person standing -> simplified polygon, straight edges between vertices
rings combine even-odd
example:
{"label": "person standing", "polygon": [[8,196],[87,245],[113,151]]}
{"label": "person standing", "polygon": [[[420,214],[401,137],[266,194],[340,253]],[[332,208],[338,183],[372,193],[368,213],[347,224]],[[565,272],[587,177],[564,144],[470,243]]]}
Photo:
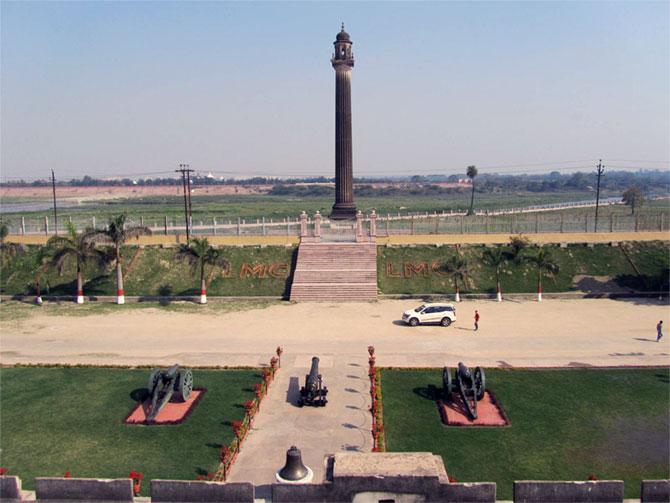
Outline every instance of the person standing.
{"label": "person standing", "polygon": [[477,331],[478,329],[478,325],[480,318],[480,316],[477,310],[475,310],[474,321],[474,331]]}
{"label": "person standing", "polygon": [[657,330],[657,337],[656,342],[659,342],[660,340],[663,336],[662,330],[663,326],[663,322],[661,319],[656,326]]}

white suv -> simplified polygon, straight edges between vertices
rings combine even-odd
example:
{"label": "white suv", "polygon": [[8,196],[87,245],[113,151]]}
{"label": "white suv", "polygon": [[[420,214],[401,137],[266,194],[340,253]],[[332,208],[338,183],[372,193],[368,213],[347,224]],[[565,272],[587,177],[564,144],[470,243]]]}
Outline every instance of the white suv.
{"label": "white suv", "polygon": [[452,304],[438,303],[428,303],[420,306],[412,310],[405,311],[402,316],[402,320],[411,326],[416,326],[420,324],[433,323],[438,323],[446,327],[456,320],[456,313],[455,308]]}

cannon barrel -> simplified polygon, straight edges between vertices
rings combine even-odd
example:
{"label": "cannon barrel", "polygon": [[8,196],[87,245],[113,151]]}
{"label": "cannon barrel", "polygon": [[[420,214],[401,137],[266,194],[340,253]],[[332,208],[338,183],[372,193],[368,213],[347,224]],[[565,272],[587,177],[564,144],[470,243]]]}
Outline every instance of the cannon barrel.
{"label": "cannon barrel", "polygon": [[319,366],[319,361],[320,361],[318,357],[313,357],[309,374],[306,377],[306,381],[305,386],[309,389],[314,389],[318,386]]}
{"label": "cannon barrel", "polygon": [[298,405],[301,406],[305,405],[324,406],[327,402],[326,396],[328,392],[327,388],[323,386],[322,377],[319,373],[319,358],[315,356],[312,359],[310,371],[305,377],[305,386],[300,389],[300,397],[298,401]]}

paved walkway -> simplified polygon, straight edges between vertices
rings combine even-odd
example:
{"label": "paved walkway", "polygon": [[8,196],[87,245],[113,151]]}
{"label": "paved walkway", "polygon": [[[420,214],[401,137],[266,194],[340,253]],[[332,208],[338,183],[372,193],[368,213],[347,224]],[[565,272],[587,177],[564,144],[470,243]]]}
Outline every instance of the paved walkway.
{"label": "paved walkway", "polygon": [[275,472],[284,465],[286,450],[294,444],[301,449],[303,462],[313,470],[315,483],[323,480],[325,473],[324,458],[325,454],[345,450],[368,452],[372,449],[369,385],[367,373],[367,352],[362,352],[358,358],[324,353],[320,354],[320,372],[329,391],[327,405],[323,407],[300,407],[296,405],[300,387],[304,385],[305,378],[311,364],[311,356],[303,355],[297,356],[283,355],[282,366],[270,388],[269,394],[262,403],[260,412],[232,470],[231,481],[249,481],[261,487],[257,497],[269,496],[270,484],[275,482]]}

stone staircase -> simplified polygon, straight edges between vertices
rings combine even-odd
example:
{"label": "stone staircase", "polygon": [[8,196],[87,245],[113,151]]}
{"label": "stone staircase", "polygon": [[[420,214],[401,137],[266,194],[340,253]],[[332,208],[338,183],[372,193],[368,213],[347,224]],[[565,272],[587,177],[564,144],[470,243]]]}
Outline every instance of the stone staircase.
{"label": "stone staircase", "polygon": [[355,243],[347,242],[304,242],[300,243],[291,289],[290,300],[299,301],[316,301],[377,300],[377,275],[376,246],[374,242]]}

